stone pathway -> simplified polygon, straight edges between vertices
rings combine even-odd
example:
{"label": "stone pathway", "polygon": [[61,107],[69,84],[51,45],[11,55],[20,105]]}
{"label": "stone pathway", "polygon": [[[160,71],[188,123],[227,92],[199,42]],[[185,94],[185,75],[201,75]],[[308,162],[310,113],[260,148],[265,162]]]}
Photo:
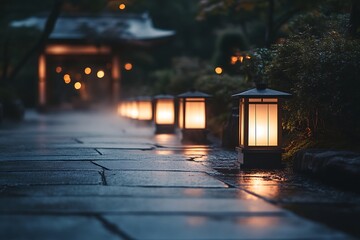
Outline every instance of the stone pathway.
{"label": "stone pathway", "polygon": [[[28,111],[24,122],[17,124],[4,124],[0,128],[0,239],[162,239],[349,239],[350,236],[317,223],[301,218],[290,212],[271,203],[251,189],[237,188],[244,182],[257,180],[250,175],[238,176],[234,178],[218,171],[236,168],[235,152],[222,150],[215,145],[209,146],[182,146],[177,135],[154,135],[152,127],[122,119],[109,112],[66,112],[41,115]],[[236,183],[233,179],[243,179]]]}

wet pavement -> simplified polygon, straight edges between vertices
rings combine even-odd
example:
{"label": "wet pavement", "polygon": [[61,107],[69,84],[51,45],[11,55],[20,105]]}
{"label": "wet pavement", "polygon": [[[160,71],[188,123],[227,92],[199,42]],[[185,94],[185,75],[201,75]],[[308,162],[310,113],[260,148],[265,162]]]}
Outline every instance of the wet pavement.
{"label": "wet pavement", "polygon": [[222,149],[215,143],[208,145],[181,145],[179,135],[155,134],[152,126],[119,118],[112,111],[63,112],[40,115],[33,111],[28,111],[24,123],[4,123],[0,128],[0,239],[348,239],[359,237],[360,198],[359,194],[336,189],[309,178],[294,174],[289,167],[275,171],[251,170],[239,172],[235,152]]}

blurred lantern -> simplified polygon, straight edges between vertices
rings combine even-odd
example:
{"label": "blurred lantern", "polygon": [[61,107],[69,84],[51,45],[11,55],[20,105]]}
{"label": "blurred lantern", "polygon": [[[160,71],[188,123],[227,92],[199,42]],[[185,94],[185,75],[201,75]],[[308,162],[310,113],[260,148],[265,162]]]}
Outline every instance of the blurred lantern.
{"label": "blurred lantern", "polygon": [[129,111],[128,113],[130,118],[133,119],[138,119],[139,112],[138,110],[138,106],[137,102],[135,98],[131,98],[129,101],[129,108],[128,106]]}
{"label": "blurred lantern", "polygon": [[206,137],[207,133],[206,114],[206,100],[211,96],[205,93],[197,91],[191,91],[178,95],[179,101],[179,126],[182,130],[182,141],[185,143],[206,143],[207,141]]}
{"label": "blurred lantern", "polygon": [[153,114],[153,110],[152,99],[149,97],[139,97],[137,98],[138,116],[138,120],[147,121],[152,120]]}
{"label": "blurred lantern", "polygon": [[231,96],[239,99],[239,147],[237,148],[239,161],[245,167],[277,167],[281,165],[281,155],[283,151],[281,147],[282,124],[281,117],[281,99],[290,97],[291,94],[266,88],[266,84],[257,84],[256,88],[233,95]]}
{"label": "blurred lantern", "polygon": [[154,97],[154,109],[155,117],[154,115],[155,129],[156,127],[155,133],[173,133],[175,130],[175,106],[174,97],[170,95],[158,95]]}

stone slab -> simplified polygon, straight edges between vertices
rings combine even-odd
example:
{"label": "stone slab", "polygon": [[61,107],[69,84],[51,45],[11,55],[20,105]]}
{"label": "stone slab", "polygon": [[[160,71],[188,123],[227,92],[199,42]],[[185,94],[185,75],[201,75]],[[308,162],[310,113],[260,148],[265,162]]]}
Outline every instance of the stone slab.
{"label": "stone slab", "polygon": [[89,170],[98,171],[102,169],[102,168],[94,164],[89,161],[0,161],[0,172],[6,172],[29,171],[54,171],[59,170],[63,171],[70,170]]}
{"label": "stone slab", "polygon": [[116,235],[105,229],[101,222],[99,222],[96,218],[79,216],[52,216],[30,215],[0,215],[0,239],[8,240],[17,239],[56,240],[63,240],[67,239],[76,240],[96,240],[100,239],[113,240],[123,239],[121,237]]}
{"label": "stone slab", "polygon": [[74,185],[97,184],[102,184],[101,177],[98,171],[34,171],[30,172],[5,172],[1,173],[0,185],[6,185],[8,186],[19,185],[66,185],[70,184]]}
{"label": "stone slab", "polygon": [[205,173],[197,172],[186,172],[164,171],[105,171],[106,180],[108,185],[129,186],[166,187],[200,187],[204,188],[208,187],[215,188],[225,188],[228,186],[220,181],[212,177]]}
{"label": "stone slab", "polygon": [[79,156],[83,155],[92,156],[96,156],[100,154],[94,149],[78,148],[71,149],[67,148],[60,149],[62,148],[50,148],[22,149],[20,152],[19,149],[13,148],[5,148],[7,149],[2,149],[2,151],[0,154],[0,158],[5,159],[6,157],[10,157],[23,156],[30,158],[33,156]]}
{"label": "stone slab", "polygon": [[130,161],[123,160],[121,161],[93,161],[96,163],[108,169],[113,170],[147,170],[170,171],[213,171],[209,168],[208,168],[201,164],[193,162],[185,161],[146,161],[148,160]]}
{"label": "stone slab", "polygon": [[96,196],[90,197],[55,197],[0,197],[0,213],[15,213],[19,214],[30,213],[43,213],[54,214],[69,213],[74,214],[105,213],[128,213],[147,214],[151,213],[164,214],[202,214],[206,215],[219,214],[227,215],[252,214],[263,214],[272,215],[285,214],[285,211],[262,200],[251,199],[239,199],[187,198],[176,199],[172,198],[154,198],[112,197]]}
{"label": "stone slab", "polygon": [[188,239],[195,240],[199,239],[203,240],[224,239],[346,239],[350,237],[322,226],[293,216],[242,216],[238,217],[224,216],[158,216],[152,215],[148,216],[137,216],[125,215],[123,216],[106,216],[106,218],[115,225],[122,229],[130,236],[135,239],[152,239],[157,240],[180,239],[184,240]]}
{"label": "stone slab", "polygon": [[111,186],[97,185],[43,185],[41,186],[9,186],[0,188],[0,196],[30,196],[34,197],[59,196],[84,196],[93,197],[91,196],[118,197],[165,198],[228,198],[249,200],[258,198],[244,191],[233,188],[218,188],[214,189],[208,188],[170,188],[164,187],[160,188],[138,187]]}

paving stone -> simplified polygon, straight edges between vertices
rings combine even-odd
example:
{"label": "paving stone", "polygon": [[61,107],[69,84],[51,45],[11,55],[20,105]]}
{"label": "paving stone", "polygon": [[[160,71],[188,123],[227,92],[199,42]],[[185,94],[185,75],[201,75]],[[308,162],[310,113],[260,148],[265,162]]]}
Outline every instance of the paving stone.
{"label": "paving stone", "polygon": [[123,160],[121,161],[96,161],[94,162],[108,169],[113,170],[153,170],[176,171],[212,171],[211,169],[206,167],[201,164],[193,162],[185,161],[142,161],[144,160],[136,161],[129,161]]}
{"label": "paving stone", "polygon": [[105,229],[103,225],[96,219],[91,217],[73,216],[49,216],[27,215],[0,215],[0,239],[9,240],[17,239],[56,240],[63,240],[67,239],[76,240],[84,240],[82,239],[93,240],[103,239],[110,240],[114,239],[118,240],[123,238],[117,236]]}
{"label": "paving stone", "polygon": [[172,160],[174,161],[179,160],[183,161],[187,159],[189,158],[183,153],[176,153],[170,150],[164,151],[163,149],[161,152],[156,150],[150,151],[140,151],[136,149],[132,150],[120,149],[98,149],[101,153],[104,159],[109,158],[109,159],[128,160],[167,160]]}
{"label": "paving stone", "polygon": [[33,156],[40,156],[38,155],[47,156],[77,156],[81,155],[96,156],[100,154],[94,149],[79,148],[73,149],[63,148],[65,149],[57,148],[50,148],[28,149],[24,149],[20,152],[19,149],[13,148],[8,148],[1,151],[0,158],[5,159],[3,158],[14,156],[24,156],[28,158],[30,158]]}
{"label": "paving stone", "polygon": [[69,170],[91,170],[98,171],[102,169],[102,168],[94,164],[89,161],[0,161],[0,173],[5,171],[9,172],[26,171],[49,171],[62,170],[60,171]]}
{"label": "paving stone", "polygon": [[154,144],[154,142],[150,139],[149,139],[142,137],[132,137],[126,136],[120,137],[122,136],[111,137],[103,136],[101,137],[85,137],[75,138],[80,142],[81,142],[85,144],[92,143],[111,144],[117,144],[119,143],[124,144],[124,143],[128,144],[133,143],[137,144],[140,142],[139,141],[144,143],[145,144]]}
{"label": "paving stone", "polygon": [[186,172],[164,171],[105,171],[105,175],[107,180],[107,185],[132,186],[172,187],[202,187],[204,188],[209,187],[216,188],[223,187],[227,187],[227,185],[220,181],[210,176],[205,173],[195,172]]}
{"label": "paving stone", "polygon": [[154,239],[158,240],[165,239],[189,239],[193,240],[202,239],[260,239],[348,239],[349,237],[344,234],[333,231],[323,226],[291,216],[242,216],[238,217],[224,216],[161,216],[155,215],[139,216],[125,215],[123,216],[105,216],[109,221],[122,229],[129,235],[135,239]]}
{"label": "paving stone", "polygon": [[63,184],[63,185],[70,184],[76,185],[93,184],[102,184],[101,177],[98,171],[34,171],[30,172],[5,172],[1,173],[0,185],[5,185],[9,186],[14,185],[54,185],[54,184],[58,185]]}
{"label": "paving stone", "polygon": [[244,191],[233,188],[218,188],[214,189],[208,188],[171,188],[163,187],[159,188],[139,187],[110,186],[98,185],[47,185],[45,186],[9,186],[0,188],[0,196],[34,196],[38,197],[43,196],[106,196],[139,197],[146,198],[144,197],[161,198],[216,198],[253,199],[257,199],[256,197]]}
{"label": "paving stone", "polygon": [[0,212],[5,213],[16,213],[20,214],[29,213],[46,213],[50,214],[70,213],[74,214],[105,213],[128,213],[147,214],[151,213],[172,214],[178,213],[185,214],[200,214],[209,215],[213,214],[234,215],[243,214],[247,215],[256,214],[263,214],[272,215],[285,214],[286,212],[275,206],[258,199],[241,199],[185,198],[178,199],[170,198],[146,198],[124,197],[99,197],[95,196],[91,197],[58,197],[0,197]]}

